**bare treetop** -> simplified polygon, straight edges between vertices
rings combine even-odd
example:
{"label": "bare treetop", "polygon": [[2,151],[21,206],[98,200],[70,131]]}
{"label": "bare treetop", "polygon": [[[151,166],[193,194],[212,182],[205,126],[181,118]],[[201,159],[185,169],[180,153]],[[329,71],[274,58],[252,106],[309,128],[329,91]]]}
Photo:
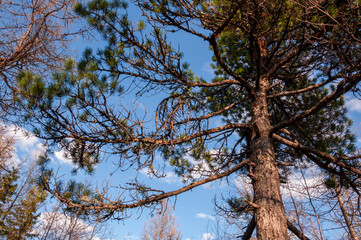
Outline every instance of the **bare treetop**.
{"label": "bare treetop", "polygon": [[[20,70],[30,70],[43,73],[52,69],[60,69],[64,61],[73,51],[69,46],[69,42],[86,31],[80,29],[78,18],[73,12],[72,7],[75,2],[74,0],[27,0],[23,1],[17,0],[13,1],[5,0],[0,2],[0,33],[1,37],[0,44],[0,72],[2,95],[1,106],[5,111],[9,111],[9,89],[13,88],[13,84],[14,79]],[[77,20],[78,26],[74,26]]]}

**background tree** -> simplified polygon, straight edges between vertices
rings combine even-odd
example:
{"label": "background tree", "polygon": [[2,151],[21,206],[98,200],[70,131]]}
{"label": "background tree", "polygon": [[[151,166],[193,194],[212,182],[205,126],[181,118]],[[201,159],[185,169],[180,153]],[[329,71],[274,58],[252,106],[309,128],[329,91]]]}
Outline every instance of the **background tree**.
{"label": "background tree", "polygon": [[15,162],[13,157],[14,147],[14,140],[9,131],[4,125],[0,125],[0,146],[1,146],[0,163],[0,236],[9,239],[25,239],[32,236],[32,233],[39,213],[38,211],[42,204],[45,200],[47,195],[45,191],[37,184],[36,180],[40,173],[35,163]]}
{"label": "background tree", "polygon": [[[98,222],[90,222],[85,218],[76,212],[68,211],[64,211],[65,207],[58,202],[51,211],[47,211],[49,205],[53,204],[44,190],[39,184],[39,180],[46,181],[46,175],[41,176],[41,170],[37,164],[37,157],[25,156],[29,159],[17,158],[15,145],[22,134],[15,132],[22,130],[6,127],[0,124],[0,147],[1,145],[0,157],[0,239],[12,239],[16,240],[23,239],[84,239],[88,240],[93,239],[106,239],[110,237],[112,232],[104,223]],[[73,187],[73,191],[81,192],[86,186],[82,185]],[[71,191],[71,187],[66,189]]]}
{"label": "background tree", "polygon": [[143,240],[181,240],[181,233],[178,229],[175,219],[174,215],[172,213],[170,208],[167,203],[163,205],[162,204],[162,208],[158,214],[147,223],[145,223],[142,233],[141,238]]}
{"label": "background tree", "polygon": [[[184,187],[168,192],[147,185],[135,179],[120,187],[126,191],[113,201],[104,193],[89,201],[76,194],[69,196],[55,185],[46,184],[46,189],[71,208],[78,209],[106,218],[126,218],[126,209],[152,206],[162,200],[177,195],[201,185],[236,173],[246,175],[251,179],[253,191],[249,197],[242,200],[252,217],[248,228],[251,236],[254,228],[258,239],[288,239],[288,221],[281,194],[280,183],[288,180],[289,173],[298,171],[309,163],[324,175],[324,183],[334,175],[343,180],[341,185],[359,194],[361,169],[355,153],[354,137],[349,130],[351,122],[346,116],[343,95],[349,92],[359,93],[357,86],[360,80],[360,8],[358,2],[293,0],[267,1],[136,1],[145,18],[134,25],[129,19],[125,2],[94,0],[85,5],[77,4],[75,9],[82,16],[108,40],[108,45],[94,53],[87,49],[77,69],[72,60],[66,62],[64,71],[55,74],[49,81],[24,70],[18,78],[20,94],[16,101],[27,112],[26,117],[37,135],[65,149],[69,157],[80,167],[91,171],[105,153],[118,156],[118,166],[122,169],[146,170],[155,177],[162,177],[162,164],[154,161],[155,154],[162,153],[164,157],[187,182]],[[216,77],[210,81],[195,75],[182,58],[182,53],[172,47],[167,34],[180,31],[196,36],[208,43],[212,52]],[[129,108],[122,101],[121,94],[132,94],[136,97],[154,96],[155,92],[161,97],[154,115]],[[222,126],[215,126],[214,121],[224,119]]]}

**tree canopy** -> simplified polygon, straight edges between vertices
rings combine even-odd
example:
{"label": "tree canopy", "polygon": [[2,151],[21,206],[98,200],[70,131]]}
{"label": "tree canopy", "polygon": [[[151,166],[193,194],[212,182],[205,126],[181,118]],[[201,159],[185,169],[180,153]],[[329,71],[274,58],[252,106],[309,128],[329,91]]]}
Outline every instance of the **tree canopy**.
{"label": "tree canopy", "polygon": [[[93,0],[86,4],[75,4],[75,11],[100,33],[107,45],[97,51],[87,50],[77,65],[72,59],[64,63],[64,71],[54,73],[51,78],[43,78],[25,70],[18,77],[18,95],[15,100],[25,111],[24,118],[37,135],[66,150],[68,157],[81,168],[91,171],[104,155],[116,155],[119,169],[145,169],[155,177],[165,177],[154,164],[155,155],[160,154],[187,183],[183,187],[167,192],[134,180],[120,185],[127,193],[113,199],[99,193],[86,200],[79,195],[72,195],[50,183],[45,183],[46,188],[70,207],[94,214],[105,219],[126,216],[126,209],[146,207],[204,184],[235,174],[246,174],[252,181],[253,190],[252,197],[242,200],[254,217],[249,226],[249,231],[257,230],[257,239],[288,239],[288,222],[280,190],[281,181],[287,181],[287,176],[307,163],[312,164],[323,174],[326,186],[333,188],[336,177],[343,188],[349,188],[359,195],[361,167],[356,153],[355,138],[350,132],[351,120],[347,118],[343,95],[349,92],[358,94],[361,69],[360,7],[358,1],[319,1],[303,0],[255,1],[247,0],[239,1],[137,0],[136,4],[144,17],[137,22],[132,22],[127,11],[127,3],[122,1]],[[183,54],[169,39],[169,35],[180,32],[204,40],[213,55],[214,79],[205,79],[195,73],[183,58]],[[132,96],[138,99],[156,95],[161,98],[154,112],[140,110],[124,102],[123,96]],[[221,125],[213,123],[220,119],[224,120]]]}

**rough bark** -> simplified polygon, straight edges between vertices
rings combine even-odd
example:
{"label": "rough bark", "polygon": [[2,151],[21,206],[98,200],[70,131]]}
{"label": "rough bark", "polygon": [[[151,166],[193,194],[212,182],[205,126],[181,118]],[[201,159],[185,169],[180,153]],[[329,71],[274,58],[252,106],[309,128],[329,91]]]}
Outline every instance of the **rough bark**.
{"label": "rough bark", "polygon": [[275,159],[274,149],[271,136],[270,137],[271,127],[267,105],[267,100],[266,91],[269,85],[267,78],[261,78],[259,82],[259,87],[254,94],[255,100],[252,106],[253,117],[252,120],[252,131],[251,147],[252,151],[250,160],[254,163],[254,177],[253,181],[254,193],[254,203],[258,206],[255,211],[257,235],[257,240],[272,240],[276,239],[281,240],[288,240],[287,227],[287,220],[280,192],[280,181],[278,169]]}

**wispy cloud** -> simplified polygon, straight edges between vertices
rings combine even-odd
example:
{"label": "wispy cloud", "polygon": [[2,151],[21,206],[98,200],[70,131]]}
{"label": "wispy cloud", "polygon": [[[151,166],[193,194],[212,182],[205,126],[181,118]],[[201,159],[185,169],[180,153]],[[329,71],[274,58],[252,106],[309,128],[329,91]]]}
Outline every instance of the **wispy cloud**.
{"label": "wispy cloud", "polygon": [[358,98],[354,98],[346,102],[346,106],[350,111],[361,112],[361,100],[357,99]]}
{"label": "wispy cloud", "polygon": [[167,172],[165,177],[163,179],[166,183],[171,184],[176,183],[180,183],[180,181],[181,181],[179,176],[173,172]]}
{"label": "wispy cloud", "polygon": [[[157,175],[161,175],[164,177],[158,178],[157,179],[157,180],[162,181],[168,184],[170,184],[181,183],[181,179],[178,175],[171,171],[168,171],[164,173],[160,173]],[[140,170],[140,173],[153,179],[154,175],[151,170],[147,168],[144,168]]]}
{"label": "wispy cloud", "polygon": [[66,156],[66,151],[63,149],[59,151],[54,151],[53,154],[56,159],[61,164],[63,164],[74,165],[71,159],[67,157]]}
{"label": "wispy cloud", "polygon": [[202,67],[202,72],[208,76],[209,77],[214,77],[214,69],[212,69],[211,64],[211,62],[205,62]]}
{"label": "wispy cloud", "polygon": [[203,213],[197,213],[196,216],[198,218],[206,219],[215,220],[215,216],[214,218],[212,215],[210,215]]}
{"label": "wispy cloud", "polygon": [[40,143],[40,142],[39,138],[35,137],[32,133],[20,127],[19,127],[12,125],[7,127],[8,131],[7,134],[10,136],[14,138],[16,146],[17,145],[22,146],[22,148],[27,150]]}
{"label": "wispy cloud", "polygon": [[318,168],[309,164],[305,169],[301,169],[301,171],[293,172],[288,178],[288,182],[281,185],[281,192],[283,196],[291,198],[291,196],[300,200],[308,198],[308,193],[313,197],[319,197],[327,191],[327,190],[324,184],[325,179],[324,175],[320,172]]}
{"label": "wispy cloud", "polygon": [[[42,143],[40,139],[38,138],[32,133],[23,128],[14,125],[6,126],[7,130],[6,135],[7,133],[8,137],[14,139],[15,143],[14,144],[16,151],[14,152],[12,162],[18,163],[23,162],[26,160],[30,160],[32,162],[38,160],[39,156],[46,151],[46,146]],[[54,151],[52,159],[57,161],[61,164],[66,164],[73,165],[72,160],[66,157],[66,153],[64,149],[58,151]]]}
{"label": "wispy cloud", "polygon": [[215,239],[215,235],[211,233],[203,233],[202,236],[202,240],[211,240]]}
{"label": "wispy cloud", "polygon": [[6,133],[8,137],[14,139],[14,143],[15,151],[13,155],[12,162],[16,164],[26,161],[33,162],[37,160],[41,154],[45,153],[46,146],[33,134],[25,129],[14,125],[9,125],[11,126],[6,126]]}
{"label": "wispy cloud", "polygon": [[137,236],[126,234],[128,235],[124,236],[124,239],[127,240],[131,240],[136,239],[139,237],[135,237]]}
{"label": "wispy cloud", "polygon": [[[75,229],[80,237],[79,240],[89,239],[89,236],[91,236],[93,231],[93,226],[92,226],[80,219],[75,217],[69,216],[69,215],[57,212],[45,212],[40,215],[39,219],[39,223],[35,226],[35,230],[32,232],[35,234],[43,235],[47,232],[59,238],[63,233],[69,229]],[[98,240],[102,240],[96,236],[91,239]]]}
{"label": "wispy cloud", "polygon": [[243,192],[252,192],[252,188],[251,179],[247,176],[243,175],[239,175],[233,180],[235,185],[237,189],[241,190]]}
{"label": "wispy cloud", "polygon": [[[291,196],[299,200],[303,200],[309,197],[306,195],[309,194],[315,197],[319,197],[326,191],[324,183],[324,176],[320,172],[317,167],[311,164],[305,165],[304,168],[298,171],[293,171],[287,178],[287,183],[281,185],[281,193],[284,198],[291,198]],[[237,176],[234,180],[235,185],[240,192],[247,193],[252,193],[252,187],[251,180],[248,176],[240,175],[242,176]]]}

